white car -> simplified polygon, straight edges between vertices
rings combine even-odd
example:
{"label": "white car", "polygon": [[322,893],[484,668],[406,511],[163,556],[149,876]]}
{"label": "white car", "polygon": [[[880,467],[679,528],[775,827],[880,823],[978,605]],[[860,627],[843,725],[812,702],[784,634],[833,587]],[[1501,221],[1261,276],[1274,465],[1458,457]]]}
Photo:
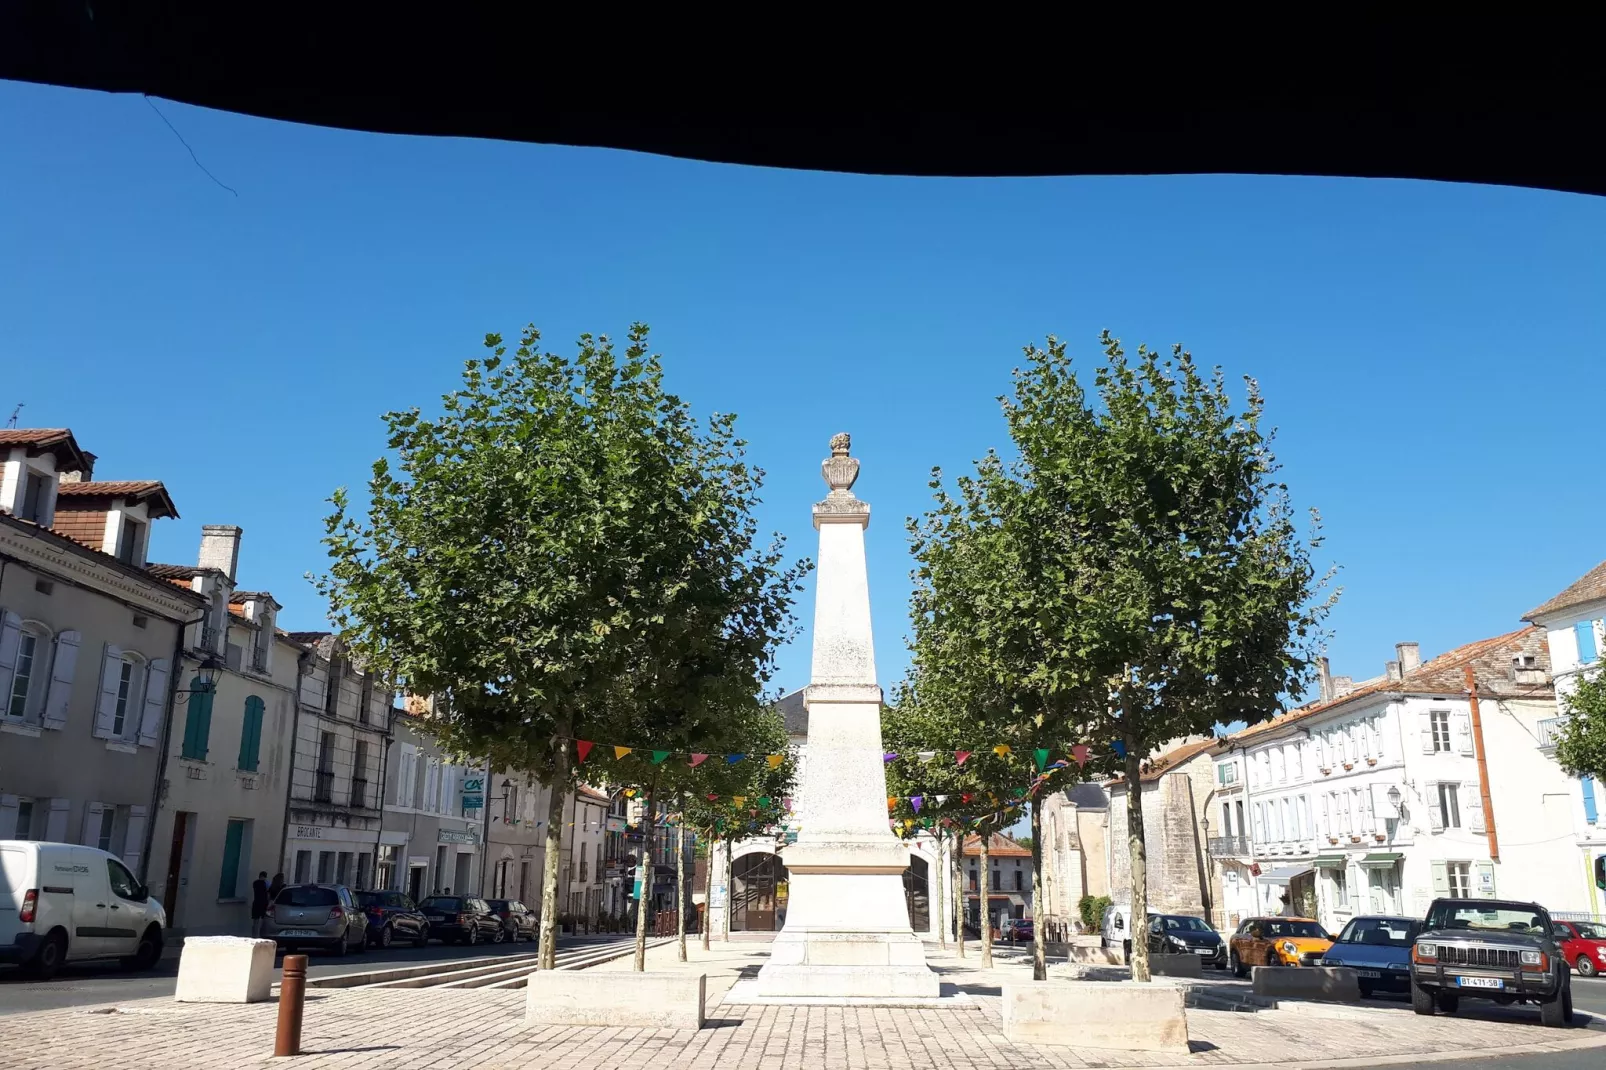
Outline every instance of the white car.
{"label": "white car", "polygon": [[68,844],[0,839],[0,963],[16,963],[45,978],[54,974],[64,962],[114,958],[135,969],[150,969],[160,959],[167,920],[164,909],[116,856],[95,848]]}

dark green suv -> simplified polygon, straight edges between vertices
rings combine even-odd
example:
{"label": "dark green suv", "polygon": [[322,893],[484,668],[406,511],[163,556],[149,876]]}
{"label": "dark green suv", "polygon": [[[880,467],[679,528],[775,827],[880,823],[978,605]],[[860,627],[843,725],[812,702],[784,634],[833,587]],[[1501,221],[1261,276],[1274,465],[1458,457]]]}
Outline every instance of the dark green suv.
{"label": "dark green suv", "polygon": [[1537,904],[1487,899],[1435,899],[1411,950],[1412,1005],[1417,1014],[1455,1013],[1462,997],[1489,999],[1501,1004],[1537,1003],[1545,1026],[1565,1026],[1573,1021],[1570,969],[1556,940],[1549,912]]}

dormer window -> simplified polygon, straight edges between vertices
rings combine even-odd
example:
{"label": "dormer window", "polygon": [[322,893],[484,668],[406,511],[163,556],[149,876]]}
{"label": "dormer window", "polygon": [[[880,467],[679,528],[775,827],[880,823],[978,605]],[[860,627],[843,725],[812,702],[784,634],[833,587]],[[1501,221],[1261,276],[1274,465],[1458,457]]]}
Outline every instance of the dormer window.
{"label": "dormer window", "polygon": [[17,514],[19,518],[44,526],[48,526],[53,512],[55,493],[55,477],[25,466],[22,471],[22,495]]}
{"label": "dormer window", "polygon": [[146,528],[145,524],[124,514],[121,518],[120,530],[118,535],[115,556],[123,564],[139,567],[144,565]]}

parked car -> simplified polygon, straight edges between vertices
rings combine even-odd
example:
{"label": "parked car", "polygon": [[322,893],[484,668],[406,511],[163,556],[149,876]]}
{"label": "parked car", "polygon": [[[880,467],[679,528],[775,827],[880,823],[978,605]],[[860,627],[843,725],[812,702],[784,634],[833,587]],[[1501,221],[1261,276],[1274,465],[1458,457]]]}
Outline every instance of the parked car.
{"label": "parked car", "polygon": [[1416,1014],[1455,1013],[1462,997],[1485,998],[1504,1004],[1527,1002],[1539,1004],[1542,1024],[1556,1028],[1573,1021],[1570,975],[1556,928],[1547,911],[1539,904],[1500,900],[1443,898],[1434,900],[1412,948],[1412,1004]]}
{"label": "parked car", "polygon": [[1332,944],[1331,937],[1317,920],[1298,917],[1269,916],[1246,919],[1229,941],[1229,957],[1232,970],[1239,977],[1247,976],[1252,966],[1317,966]]}
{"label": "parked car", "polygon": [[1027,918],[1017,918],[1004,921],[1001,933],[1003,939],[1015,944],[1028,943],[1034,941],[1034,926],[1033,919]]}
{"label": "parked car", "polygon": [[1587,922],[1555,921],[1555,938],[1561,942],[1564,958],[1580,975],[1591,978],[1606,969],[1606,925]]}
{"label": "parked car", "polygon": [[539,936],[539,917],[524,904],[518,900],[494,899],[487,901],[489,907],[502,921],[507,939],[516,942],[521,939],[536,940]]}
{"label": "parked car", "polygon": [[1191,916],[1168,914],[1150,914],[1148,929],[1148,945],[1151,953],[1198,955],[1201,964],[1226,969],[1228,962],[1226,945],[1219,934],[1203,919]]}
{"label": "parked car", "polygon": [[418,947],[425,946],[430,935],[428,922],[408,895],[394,891],[357,892],[354,900],[367,917],[367,939],[370,946],[388,948],[396,940],[406,940]]}
{"label": "parked car", "polygon": [[482,940],[500,944],[506,937],[506,931],[501,918],[493,912],[485,900],[476,897],[437,895],[425,899],[418,905],[430,928],[431,935],[447,943],[479,944]]}
{"label": "parked car", "polygon": [[361,952],[366,945],[368,918],[357,906],[348,887],[332,884],[301,884],[284,887],[270,906],[264,922],[263,937],[274,940],[287,951],[307,946],[321,947],[341,956],[353,951]]}
{"label": "parked car", "polygon": [[1322,965],[1349,967],[1354,971],[1362,996],[1369,997],[1378,990],[1403,993],[1409,990],[1411,946],[1422,925],[1419,919],[1395,916],[1363,916],[1354,918],[1347,924],[1323,957]]}
{"label": "parked car", "polygon": [[20,964],[40,978],[52,977],[65,962],[119,957],[130,968],[149,969],[160,960],[167,921],[164,908],[115,855],[90,847],[47,842],[0,840],[0,963]]}

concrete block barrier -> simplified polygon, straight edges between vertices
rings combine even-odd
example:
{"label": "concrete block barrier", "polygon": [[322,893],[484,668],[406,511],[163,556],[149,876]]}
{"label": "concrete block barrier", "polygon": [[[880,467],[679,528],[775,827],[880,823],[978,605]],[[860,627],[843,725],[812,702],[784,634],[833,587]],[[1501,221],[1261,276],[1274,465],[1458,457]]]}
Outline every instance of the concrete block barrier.
{"label": "concrete block barrier", "polygon": [[1125,961],[1120,948],[1106,949],[1095,945],[1091,946],[1072,945],[1068,949],[1068,962],[1090,965],[1122,965]]}
{"label": "concrete block barrier", "polygon": [[247,1003],[270,1000],[275,951],[275,941],[234,937],[190,937],[185,940],[180,958],[175,997],[177,1002],[223,1003]]}
{"label": "concrete block barrier", "polygon": [[1256,966],[1252,972],[1252,988],[1256,995],[1275,997],[1298,998],[1358,1002],[1361,997],[1354,969],[1342,967],[1270,967]]}
{"label": "concrete block barrier", "polygon": [[1203,975],[1202,964],[1197,954],[1150,954],[1149,961],[1151,974],[1157,976],[1188,977],[1197,978]]}
{"label": "concrete block barrier", "polygon": [[703,1026],[706,991],[706,974],[656,972],[566,971],[536,971],[529,975],[526,987],[525,1025],[605,1026],[695,1030]]}
{"label": "concrete block barrier", "polygon": [[1015,1042],[1185,1054],[1189,1052],[1184,990],[1179,986],[1104,982],[1055,980],[1005,983],[1002,989],[1002,1014],[1005,1036]]}

